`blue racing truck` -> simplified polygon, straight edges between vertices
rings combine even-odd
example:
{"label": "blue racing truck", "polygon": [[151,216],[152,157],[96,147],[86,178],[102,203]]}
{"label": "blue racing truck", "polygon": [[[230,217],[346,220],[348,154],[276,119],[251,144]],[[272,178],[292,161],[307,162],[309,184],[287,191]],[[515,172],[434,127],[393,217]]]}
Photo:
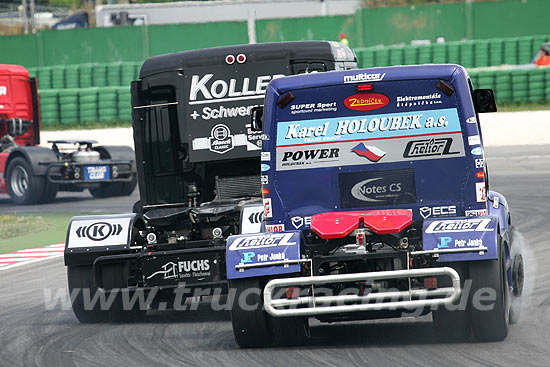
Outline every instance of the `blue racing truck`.
{"label": "blue racing truck", "polygon": [[231,311],[234,336],[240,347],[303,344],[309,336],[309,318],[315,318],[323,323],[432,314],[436,331],[440,336],[453,339],[472,336],[479,341],[496,341],[505,339],[510,325],[519,319],[523,281],[523,261],[518,243],[514,238],[507,201],[500,193],[490,191],[478,113],[497,111],[492,90],[474,90],[466,70],[458,65],[420,65],[330,72],[322,74],[293,76],[272,81],[267,88],[264,108],[253,111],[253,128],[262,129],[266,139],[262,146],[261,162],[264,221],[262,233],[235,235],[227,239],[226,266],[230,289],[235,290],[235,303]]}

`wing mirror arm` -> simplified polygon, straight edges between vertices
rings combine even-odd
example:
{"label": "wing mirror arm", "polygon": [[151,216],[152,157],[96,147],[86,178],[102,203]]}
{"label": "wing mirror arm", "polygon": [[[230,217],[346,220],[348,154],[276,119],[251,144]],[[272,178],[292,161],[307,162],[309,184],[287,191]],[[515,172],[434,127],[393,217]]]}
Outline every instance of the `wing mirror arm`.
{"label": "wing mirror arm", "polygon": [[263,105],[259,106],[256,106],[251,109],[251,127],[252,131],[256,131],[261,132],[263,128]]}

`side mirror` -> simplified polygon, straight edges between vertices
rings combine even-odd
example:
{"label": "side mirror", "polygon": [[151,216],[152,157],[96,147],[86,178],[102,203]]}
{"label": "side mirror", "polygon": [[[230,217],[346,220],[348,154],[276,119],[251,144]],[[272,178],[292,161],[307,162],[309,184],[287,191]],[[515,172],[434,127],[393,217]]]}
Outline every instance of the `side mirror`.
{"label": "side mirror", "polygon": [[263,128],[263,105],[261,106],[256,106],[251,109],[251,127],[252,131],[257,131],[261,132]]}
{"label": "side mirror", "polygon": [[473,100],[475,111],[478,113],[493,112],[497,112],[497,109],[494,96],[494,93],[492,89],[477,89],[473,91]]}

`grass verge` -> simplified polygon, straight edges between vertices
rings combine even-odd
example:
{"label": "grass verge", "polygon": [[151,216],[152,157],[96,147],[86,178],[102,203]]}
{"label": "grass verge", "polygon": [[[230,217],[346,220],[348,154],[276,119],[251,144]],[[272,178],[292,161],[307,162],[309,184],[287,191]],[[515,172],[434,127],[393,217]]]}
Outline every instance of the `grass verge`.
{"label": "grass verge", "polygon": [[0,233],[2,234],[0,240],[0,254],[25,249],[44,246],[52,244],[61,243],[65,242],[67,228],[70,220],[77,213],[31,213],[19,214],[16,213],[7,215],[0,215]]}

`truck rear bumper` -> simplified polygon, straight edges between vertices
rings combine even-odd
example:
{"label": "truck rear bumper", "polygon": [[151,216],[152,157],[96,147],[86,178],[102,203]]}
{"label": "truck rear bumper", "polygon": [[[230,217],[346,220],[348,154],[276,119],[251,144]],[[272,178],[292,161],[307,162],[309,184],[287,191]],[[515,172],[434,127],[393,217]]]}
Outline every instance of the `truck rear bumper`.
{"label": "truck rear bumper", "polygon": [[[411,309],[423,307],[435,307],[451,304],[461,296],[460,275],[453,269],[449,267],[437,268],[415,269],[335,275],[288,278],[275,279],[268,282],[263,291],[264,303],[267,313],[275,317],[304,316],[312,316],[325,314],[404,309]],[[273,291],[280,288],[309,286],[313,288],[317,285],[323,285],[337,283],[422,277],[433,277],[436,276],[449,276],[453,286],[434,289],[411,289],[404,291],[389,291],[359,295],[315,296],[313,291],[313,295],[288,299],[273,299]]]}

